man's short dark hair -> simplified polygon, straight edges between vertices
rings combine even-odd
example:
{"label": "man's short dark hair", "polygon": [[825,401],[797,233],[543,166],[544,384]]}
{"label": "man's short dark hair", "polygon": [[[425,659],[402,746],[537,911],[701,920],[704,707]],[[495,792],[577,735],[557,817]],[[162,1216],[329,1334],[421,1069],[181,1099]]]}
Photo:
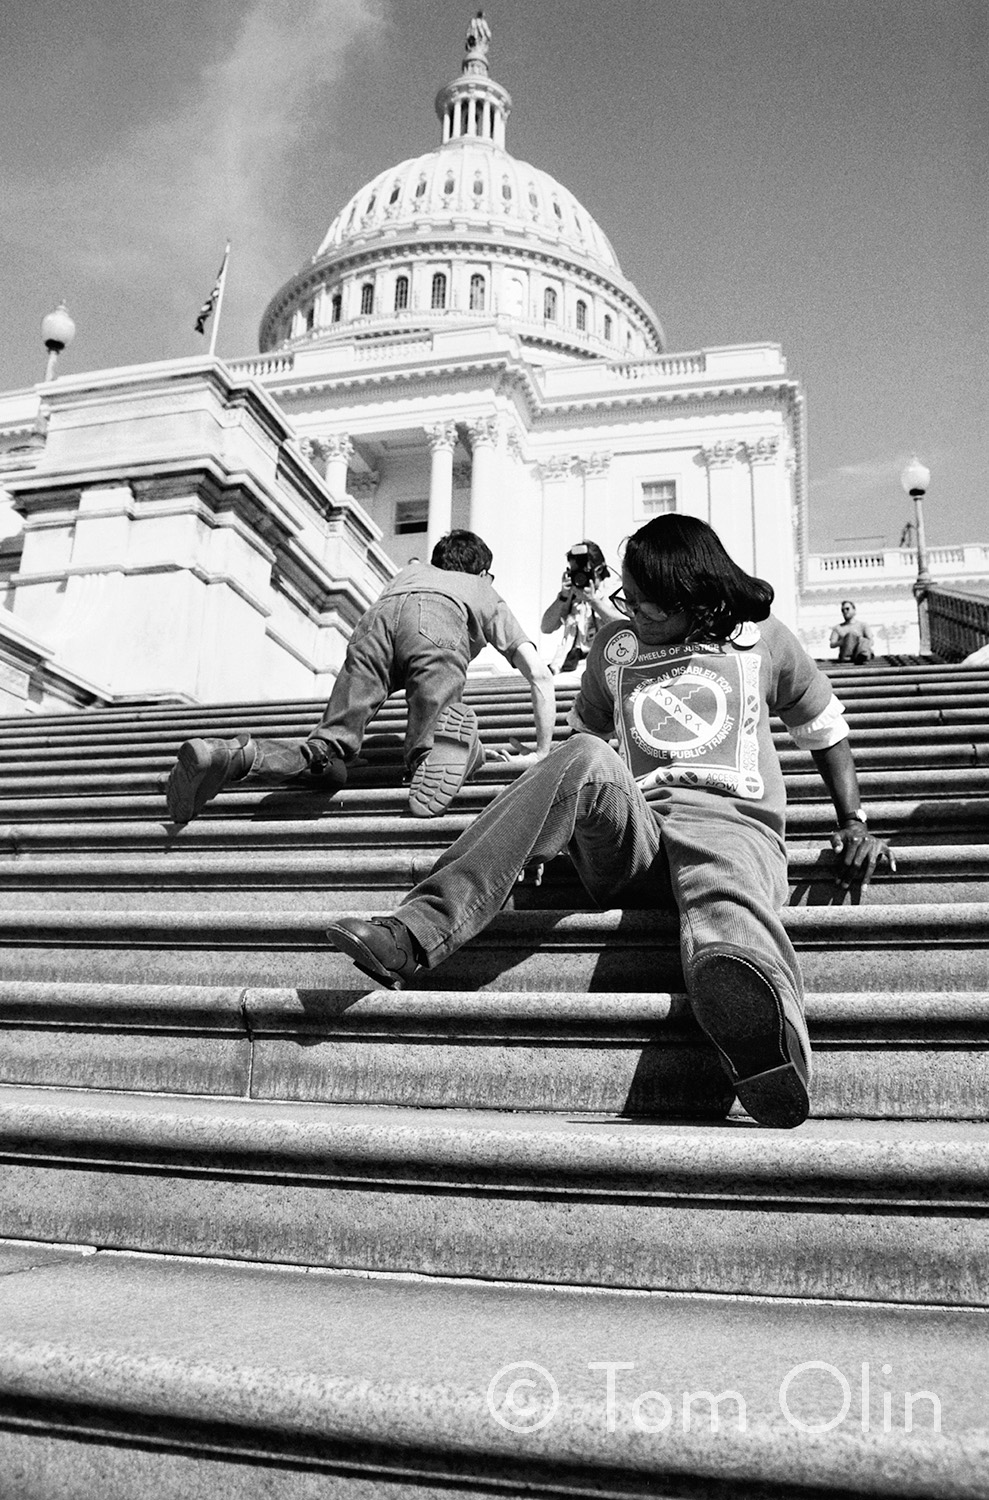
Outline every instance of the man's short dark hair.
{"label": "man's short dark hair", "polygon": [[847,605],[854,610],[857,608],[855,602],[849,599],[845,599],[840,602],[840,607],[844,607]]}
{"label": "man's short dark hair", "polygon": [[440,538],[435,545],[430,561],[432,566],[447,571],[456,571],[477,575],[490,571],[493,553],[481,538],[469,530],[455,529]]}

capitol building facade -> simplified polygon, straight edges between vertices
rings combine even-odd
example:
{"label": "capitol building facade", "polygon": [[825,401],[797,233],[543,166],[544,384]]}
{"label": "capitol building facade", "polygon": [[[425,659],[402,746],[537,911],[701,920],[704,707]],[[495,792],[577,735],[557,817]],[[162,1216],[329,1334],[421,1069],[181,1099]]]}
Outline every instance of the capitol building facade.
{"label": "capitol building facade", "polygon": [[[496,586],[539,643],[538,621],[559,583],[569,545],[593,537],[615,567],[623,538],[651,517],[674,509],[709,520],[741,566],[773,582],[778,614],[821,656],[850,577],[808,565],[805,436],[802,392],[774,343],[670,352],[655,313],[624,274],[606,234],[566,186],[508,153],[511,97],[489,72],[490,32],[480,15],[470,26],[461,73],[437,95],[438,144],[380,174],[341,208],[308,263],[273,294],[261,318],[258,354],[238,360],[193,359],[67,376],[0,397],[0,660],[0,706],[7,712],[154,697],[195,701],[320,696],[329,689],[355,621],[399,565],[429,556],[434,540],[454,525],[477,531],[493,548]],[[898,624],[912,609],[908,577],[889,586],[890,650],[917,649]],[[475,669],[498,670],[484,656]]]}

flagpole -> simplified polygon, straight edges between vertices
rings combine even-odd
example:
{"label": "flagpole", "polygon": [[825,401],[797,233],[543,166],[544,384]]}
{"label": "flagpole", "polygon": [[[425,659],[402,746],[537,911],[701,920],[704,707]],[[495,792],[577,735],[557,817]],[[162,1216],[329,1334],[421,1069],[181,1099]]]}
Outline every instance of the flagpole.
{"label": "flagpole", "polygon": [[214,359],[221,312],[231,241],[227,240],[221,273],[219,279],[220,283],[216,307],[213,316],[209,351],[209,357]]}

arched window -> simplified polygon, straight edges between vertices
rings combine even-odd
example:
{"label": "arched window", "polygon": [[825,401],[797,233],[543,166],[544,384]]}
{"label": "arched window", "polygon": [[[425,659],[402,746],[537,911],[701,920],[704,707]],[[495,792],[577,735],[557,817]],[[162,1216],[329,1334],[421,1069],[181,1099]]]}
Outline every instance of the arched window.
{"label": "arched window", "polygon": [[483,115],[484,105],[480,99],[475,102],[475,134],[479,136],[483,135]]}
{"label": "arched window", "polygon": [[409,277],[405,275],[399,275],[396,280],[395,289],[394,310],[397,311],[407,309],[409,304]]}
{"label": "arched window", "polygon": [[469,292],[469,302],[470,310],[483,310],[485,306],[485,279],[483,275],[476,273],[471,276]]}
{"label": "arched window", "polygon": [[562,222],[563,215],[561,207],[558,201],[554,198],[553,203],[554,211],[556,218]]}
{"label": "arched window", "polygon": [[502,197],[506,203],[510,203],[512,199],[512,187],[507,177],[503,179],[502,188]]}
{"label": "arched window", "polygon": [[331,300],[331,323],[337,323],[341,321],[342,313],[342,294],[336,291]]}
{"label": "arched window", "polygon": [[473,181],[473,193],[475,197],[480,197],[484,191],[484,185],[482,177],[478,173],[475,177]]}
{"label": "arched window", "polygon": [[425,193],[427,185],[427,181],[425,176],[421,176],[418,182],[415,193],[416,198],[421,198]]}
{"label": "arched window", "polygon": [[431,309],[442,309],[446,307],[447,278],[444,273],[438,272],[432,277],[431,294]]}
{"label": "arched window", "polygon": [[538,211],[539,205],[539,200],[535,190],[534,184],[530,183],[528,193],[529,204],[533,211]]}
{"label": "arched window", "polygon": [[369,200],[365,211],[367,215],[370,215],[374,210],[376,202],[376,195],[373,193]]}
{"label": "arched window", "polygon": [[586,331],[587,325],[587,303],[582,299],[578,299],[576,306],[576,328],[581,331]]}
{"label": "arched window", "polygon": [[469,110],[469,101],[465,99],[461,104],[461,115],[460,134],[465,137],[468,132]]}
{"label": "arched window", "polygon": [[611,341],[612,337],[612,330],[613,324],[611,314],[605,314],[603,322],[603,333],[605,341]]}
{"label": "arched window", "polygon": [[552,288],[546,288],[544,292],[543,315],[545,320],[553,322],[557,321],[557,292]]}
{"label": "arched window", "polygon": [[444,195],[449,197],[454,193],[455,187],[455,180],[453,174],[449,173],[446,178],[444,185]]}
{"label": "arched window", "polygon": [[401,191],[400,182],[396,182],[393,187],[389,200],[389,205],[394,205],[398,200]]}
{"label": "arched window", "polygon": [[373,313],[374,307],[374,287],[373,283],[366,283],[362,286],[361,293],[361,315]]}
{"label": "arched window", "polygon": [[310,331],[314,328],[315,314],[315,307],[312,303],[306,311],[305,318],[306,331]]}

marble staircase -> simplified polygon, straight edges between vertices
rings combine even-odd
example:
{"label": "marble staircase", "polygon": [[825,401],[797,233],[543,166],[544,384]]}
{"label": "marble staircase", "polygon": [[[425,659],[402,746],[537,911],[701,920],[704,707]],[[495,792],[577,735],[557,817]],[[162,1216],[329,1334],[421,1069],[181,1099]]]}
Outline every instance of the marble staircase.
{"label": "marble staircase", "polygon": [[[552,863],[475,942],[407,992],[379,992],[323,939],[327,913],[388,911],[506,779],[495,761],[440,820],[411,820],[398,779],[403,700],[384,706],[350,786],[334,800],[297,790],[232,787],[183,829],[166,822],[162,787],[178,743],[194,732],[304,734],[320,713],[312,702],[112,710],[0,720],[0,1495],[4,1500],[271,1497],[288,1500],[460,1500],[483,1496],[707,1497],[982,1496],[989,1490],[989,1223],[989,671],[880,664],[832,672],[849,717],[870,822],[894,845],[899,869],[857,900],[834,887],[828,850],[833,813],[810,760],[778,735],[789,794],[790,903],[784,916],[802,959],[816,1064],[813,1118],[797,1132],[762,1131],[740,1114],[685,1003],[672,915],[592,909],[565,858]],[[525,730],[529,694],[519,679],[470,685],[487,744]],[[572,687],[560,690],[560,737]]]}

